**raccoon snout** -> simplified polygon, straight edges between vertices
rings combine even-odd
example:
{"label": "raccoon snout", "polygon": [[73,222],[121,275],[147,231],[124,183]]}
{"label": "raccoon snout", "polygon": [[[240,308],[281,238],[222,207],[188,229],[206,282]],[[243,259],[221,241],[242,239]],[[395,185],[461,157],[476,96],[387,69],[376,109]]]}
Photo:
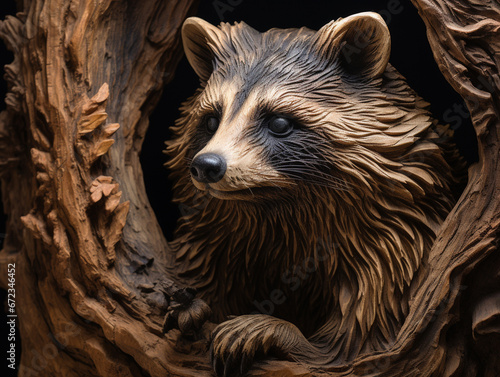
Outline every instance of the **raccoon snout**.
{"label": "raccoon snout", "polygon": [[190,171],[192,178],[201,183],[214,183],[220,181],[223,177],[226,171],[227,165],[225,159],[221,156],[217,154],[213,153],[204,153],[194,158],[191,164]]}

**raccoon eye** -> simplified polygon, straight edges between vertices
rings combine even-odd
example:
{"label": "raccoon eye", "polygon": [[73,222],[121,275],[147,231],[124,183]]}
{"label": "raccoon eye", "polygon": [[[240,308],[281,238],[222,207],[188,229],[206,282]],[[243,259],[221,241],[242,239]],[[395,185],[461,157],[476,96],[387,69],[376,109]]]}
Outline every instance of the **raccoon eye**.
{"label": "raccoon eye", "polygon": [[209,116],[205,121],[205,126],[207,130],[210,134],[214,134],[217,130],[219,125],[219,119],[213,116]]}
{"label": "raccoon eye", "polygon": [[268,128],[271,134],[275,135],[273,136],[283,137],[287,136],[293,131],[294,125],[292,121],[286,118],[278,116],[274,116],[269,120],[268,124]]}

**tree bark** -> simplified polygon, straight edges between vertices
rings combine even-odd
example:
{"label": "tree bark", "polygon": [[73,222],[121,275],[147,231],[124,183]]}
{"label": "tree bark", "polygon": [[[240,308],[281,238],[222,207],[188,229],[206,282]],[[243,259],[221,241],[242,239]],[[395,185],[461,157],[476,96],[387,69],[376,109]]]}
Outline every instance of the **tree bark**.
{"label": "tree bark", "polygon": [[[26,0],[18,4],[23,12],[0,23],[0,34],[15,55],[15,61],[6,68],[10,91],[7,97],[8,110],[1,114],[2,160],[2,193],[8,216],[8,237],[1,255],[2,271],[6,271],[8,264],[15,263],[16,295],[16,312],[23,345],[20,376],[42,375],[87,376],[191,375],[193,368],[207,369],[207,362],[199,366],[197,356],[191,356],[189,370],[183,365],[186,358],[173,352],[172,339],[162,336],[161,325],[167,302],[158,283],[165,280],[167,245],[146,196],[139,159],[140,148],[148,125],[148,117],[158,100],[164,84],[171,78],[182,52],[179,33],[183,20],[193,12],[196,1],[109,1]],[[2,285],[7,288],[6,274],[2,274]]]}
{"label": "tree bark", "polygon": [[[139,157],[150,114],[181,55],[179,31],[184,19],[193,12],[197,0],[125,1],[18,0],[22,12],[0,23],[0,35],[14,55],[13,63],[5,67],[9,88],[6,111],[0,114],[0,175],[5,210],[8,215],[7,236],[0,257],[1,271],[6,271],[9,264],[15,264],[16,309],[22,342],[21,376],[189,376],[212,375],[205,342],[180,342],[175,332],[164,337],[161,320],[168,304],[164,292],[168,277],[168,247],[145,194]],[[427,272],[423,281],[415,282],[412,306],[395,343],[383,353],[362,357],[349,365],[340,365],[326,371],[333,376],[500,376],[500,364],[494,352],[500,349],[500,256],[497,251],[500,237],[500,139],[500,6],[493,0],[412,0],[425,22],[434,56],[447,80],[465,100],[471,113],[479,143],[479,162],[470,168],[467,188],[442,227],[431,253]],[[252,375],[310,375],[307,366],[277,360],[259,363]],[[8,289],[7,274],[1,273],[0,284]]]}

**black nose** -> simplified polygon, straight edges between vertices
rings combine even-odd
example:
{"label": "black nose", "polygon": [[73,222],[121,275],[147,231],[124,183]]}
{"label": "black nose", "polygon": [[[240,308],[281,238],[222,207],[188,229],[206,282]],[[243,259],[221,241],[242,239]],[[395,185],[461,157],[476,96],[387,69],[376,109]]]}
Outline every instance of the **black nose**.
{"label": "black nose", "polygon": [[191,174],[194,179],[202,183],[214,183],[220,181],[223,177],[226,171],[226,162],[223,157],[217,154],[213,153],[205,153],[198,156],[192,161],[190,169]]}

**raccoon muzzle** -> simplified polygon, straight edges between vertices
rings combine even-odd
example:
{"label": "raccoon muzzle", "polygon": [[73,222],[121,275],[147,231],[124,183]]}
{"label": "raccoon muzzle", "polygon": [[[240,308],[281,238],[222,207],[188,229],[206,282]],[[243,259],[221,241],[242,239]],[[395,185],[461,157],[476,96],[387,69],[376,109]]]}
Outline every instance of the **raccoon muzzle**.
{"label": "raccoon muzzle", "polygon": [[194,158],[192,162],[190,167],[190,171],[192,178],[201,183],[214,183],[219,181],[223,178],[227,168],[226,160],[221,156],[217,154],[213,153],[204,153]]}

